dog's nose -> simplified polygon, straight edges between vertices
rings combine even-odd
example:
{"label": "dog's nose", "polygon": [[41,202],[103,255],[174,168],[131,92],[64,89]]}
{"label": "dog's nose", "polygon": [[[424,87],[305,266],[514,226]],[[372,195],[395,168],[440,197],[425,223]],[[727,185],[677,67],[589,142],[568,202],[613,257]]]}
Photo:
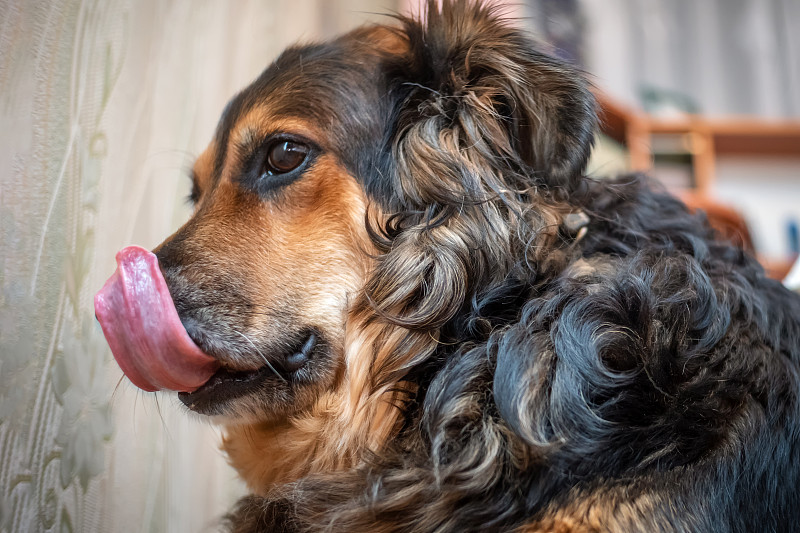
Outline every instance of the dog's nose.
{"label": "dog's nose", "polygon": [[189,244],[195,231],[195,223],[191,220],[151,251],[156,255],[160,267],[165,276],[176,269],[185,264],[190,256],[188,243]]}

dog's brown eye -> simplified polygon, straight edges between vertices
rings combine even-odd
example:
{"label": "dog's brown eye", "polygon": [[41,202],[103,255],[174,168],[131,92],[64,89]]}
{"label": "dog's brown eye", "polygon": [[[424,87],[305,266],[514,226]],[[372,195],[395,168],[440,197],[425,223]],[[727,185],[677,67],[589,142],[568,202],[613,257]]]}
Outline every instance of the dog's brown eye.
{"label": "dog's brown eye", "polygon": [[271,174],[281,174],[290,172],[300,166],[305,160],[309,152],[309,148],[305,145],[290,141],[280,141],[269,148],[266,165],[266,171]]}

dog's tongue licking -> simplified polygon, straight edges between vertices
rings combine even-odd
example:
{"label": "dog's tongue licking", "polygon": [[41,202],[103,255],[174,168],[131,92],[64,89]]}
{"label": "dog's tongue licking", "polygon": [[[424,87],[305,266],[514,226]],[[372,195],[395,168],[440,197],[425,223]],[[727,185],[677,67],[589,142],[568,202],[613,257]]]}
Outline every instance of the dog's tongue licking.
{"label": "dog's tongue licking", "polygon": [[147,391],[166,389],[189,392],[195,390],[208,380],[219,366],[215,359],[204,353],[189,337],[179,318],[155,255],[138,246],[129,246],[116,254],[118,268],[95,297],[95,312],[114,356],[126,376],[137,386]]}

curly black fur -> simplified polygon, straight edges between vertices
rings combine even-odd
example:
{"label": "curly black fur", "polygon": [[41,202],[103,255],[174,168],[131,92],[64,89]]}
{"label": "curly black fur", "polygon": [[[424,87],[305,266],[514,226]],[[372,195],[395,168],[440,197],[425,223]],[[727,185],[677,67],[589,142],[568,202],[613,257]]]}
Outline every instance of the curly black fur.
{"label": "curly black fur", "polygon": [[[353,117],[346,122],[359,149],[356,155],[342,140],[341,157],[389,218],[385,225],[369,228],[381,254],[359,306],[378,323],[406,331],[406,337],[375,367],[375,386],[413,383],[402,403],[402,427],[392,442],[351,470],[310,476],[274,490],[269,498],[247,497],[230,516],[231,532],[274,531],[705,531],[710,532],[793,531],[800,522],[800,461],[798,395],[800,347],[800,299],[766,276],[753,257],[717,239],[703,218],[638,175],[600,182],[582,177],[595,126],[594,101],[582,74],[538,52],[526,37],[498,19],[492,8],[457,0],[430,4],[425,22],[400,19],[407,52],[382,54],[367,73],[353,61],[353,81],[371,79],[371,87],[339,80]],[[589,223],[578,231],[565,222],[570,214],[587,214]],[[334,52],[364,37],[357,33],[329,45]],[[310,48],[307,64],[327,60],[324,50]]]}

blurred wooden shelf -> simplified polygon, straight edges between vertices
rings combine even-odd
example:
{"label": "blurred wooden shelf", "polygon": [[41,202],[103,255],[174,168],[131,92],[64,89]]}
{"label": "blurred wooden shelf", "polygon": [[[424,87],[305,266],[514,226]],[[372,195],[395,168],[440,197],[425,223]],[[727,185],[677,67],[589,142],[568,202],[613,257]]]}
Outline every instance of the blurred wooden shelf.
{"label": "blurred wooden shelf", "polygon": [[[661,157],[661,165],[666,164],[664,158],[682,156],[689,162],[687,166],[694,185],[682,191],[674,191],[693,209],[701,209],[706,212],[710,223],[726,237],[755,254],[753,244],[745,220],[735,211],[715,202],[710,194],[715,178],[716,157],[720,155],[752,156],[778,158],[792,157],[800,159],[800,121],[771,121],[750,117],[737,117],[714,119],[698,115],[688,115],[671,118],[655,117],[612,100],[602,93],[597,93],[602,133],[625,146],[628,152],[630,170],[645,171],[658,175],[654,166],[654,155]],[[781,280],[792,266],[792,261],[759,256],[759,260],[770,277]]]}
{"label": "blurred wooden shelf", "polygon": [[764,268],[767,276],[774,279],[783,280],[787,275],[795,262],[793,260],[785,259],[784,260],[769,258],[760,255],[757,256],[758,260]]}
{"label": "blurred wooden shelf", "polygon": [[659,135],[674,135],[683,136],[682,142],[687,153],[691,156],[695,193],[702,195],[708,194],[715,178],[716,156],[721,155],[762,156],[773,157],[800,157],[800,121],[771,121],[749,117],[736,117],[721,119],[708,118],[701,115],[689,115],[672,118],[654,117],[613,100],[599,92],[597,96],[600,107],[601,131],[608,136],[626,146],[630,155],[630,168],[635,171],[650,171],[653,167],[653,137]]}

